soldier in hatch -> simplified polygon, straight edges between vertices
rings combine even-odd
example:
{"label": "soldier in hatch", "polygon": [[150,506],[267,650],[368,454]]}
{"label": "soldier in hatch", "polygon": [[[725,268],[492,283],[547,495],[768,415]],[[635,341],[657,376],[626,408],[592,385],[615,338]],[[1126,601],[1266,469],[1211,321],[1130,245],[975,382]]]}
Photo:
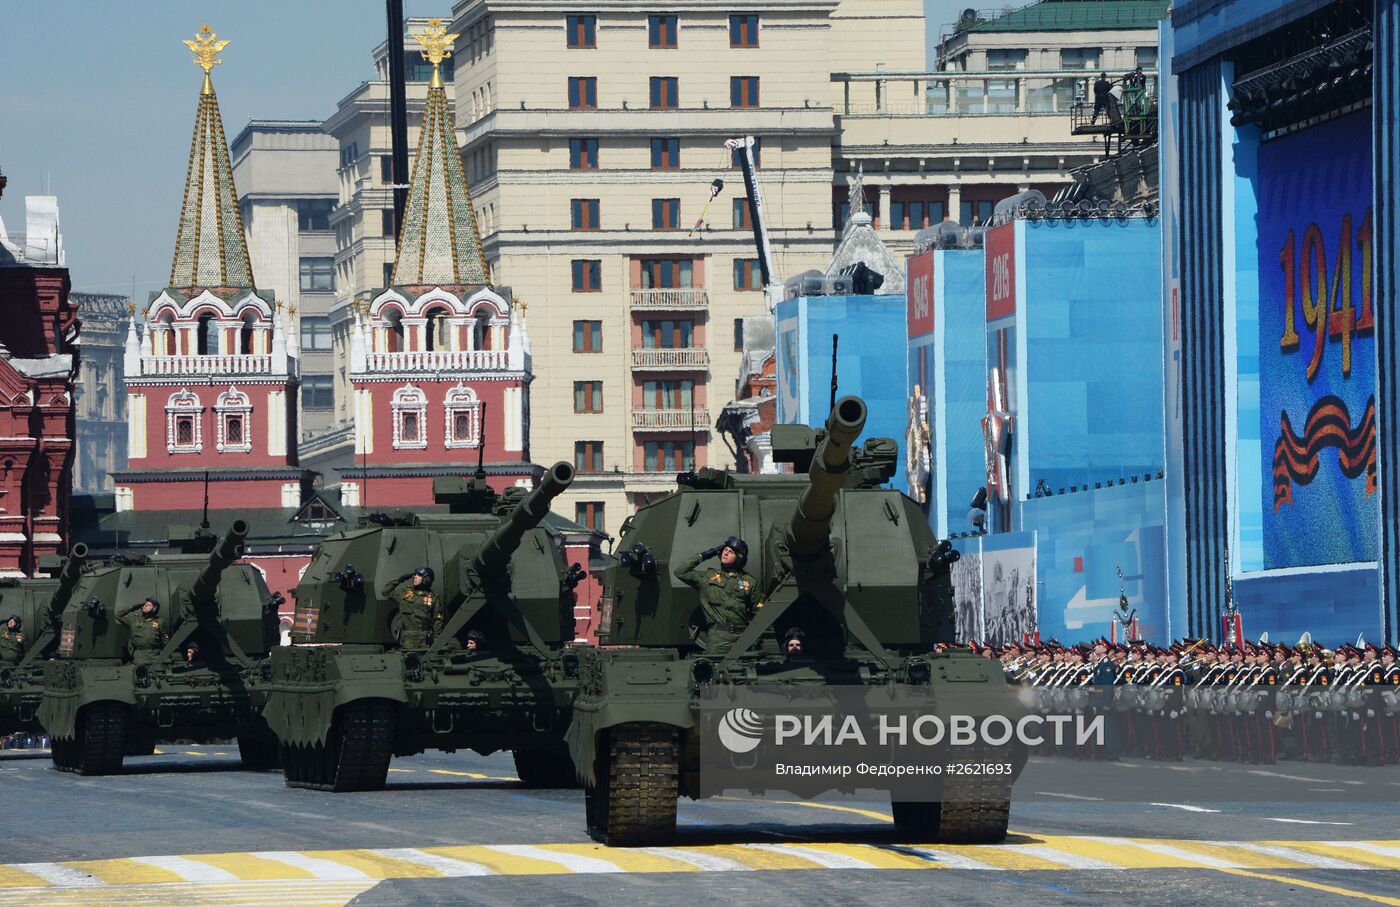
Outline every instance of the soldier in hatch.
{"label": "soldier in hatch", "polygon": [[26,649],[26,645],[22,630],[21,618],[17,615],[11,615],[7,620],[3,632],[0,632],[0,666],[10,666],[17,665],[21,660]]}
{"label": "soldier in hatch", "polygon": [[160,604],[152,597],[148,597],[138,605],[128,607],[116,616],[128,626],[130,652],[135,663],[148,663],[154,661],[166,642],[166,633],[159,618]]}
{"label": "soldier in hatch", "polygon": [[[727,651],[736,641],[762,603],[756,579],[743,570],[748,554],[748,545],[741,539],[732,535],[725,543],[703,551],[682,563],[677,571],[677,579],[700,591],[701,607],[707,630],[705,649],[711,653]],[[718,555],[721,565],[716,569],[700,569],[701,562]]]}
{"label": "soldier in hatch", "polygon": [[412,572],[390,582],[383,588],[381,595],[398,605],[400,626],[399,641],[404,648],[427,649],[443,627],[444,616],[437,598],[432,591],[434,576],[432,569],[426,566],[421,566]]}

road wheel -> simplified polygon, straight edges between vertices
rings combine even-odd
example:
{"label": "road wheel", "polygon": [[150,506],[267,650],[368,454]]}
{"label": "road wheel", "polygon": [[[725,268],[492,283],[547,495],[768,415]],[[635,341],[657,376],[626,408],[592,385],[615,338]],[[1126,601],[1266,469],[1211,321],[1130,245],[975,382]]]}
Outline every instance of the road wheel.
{"label": "road wheel", "polygon": [[532,788],[577,788],[579,784],[575,767],[567,748],[561,745],[547,749],[514,750],[513,755],[517,773],[523,785]]}
{"label": "road wheel", "polygon": [[679,755],[676,729],[669,726],[634,724],[612,728],[606,738],[606,749],[600,754],[596,772],[597,789],[586,789],[585,802],[590,834],[596,839],[611,846],[627,846],[660,843],[672,837],[675,831],[678,793]]}
{"label": "road wheel", "polygon": [[114,702],[96,702],[83,707],[78,714],[76,741],[76,768],[81,775],[105,775],[121,772],[126,743],[127,710],[125,704]]}

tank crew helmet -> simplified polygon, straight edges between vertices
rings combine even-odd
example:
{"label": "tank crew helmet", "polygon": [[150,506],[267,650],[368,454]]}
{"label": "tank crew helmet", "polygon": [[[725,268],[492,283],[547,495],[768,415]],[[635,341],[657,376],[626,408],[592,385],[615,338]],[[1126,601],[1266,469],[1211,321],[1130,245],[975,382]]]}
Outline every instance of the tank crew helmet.
{"label": "tank crew helmet", "polygon": [[797,640],[805,640],[806,635],[803,629],[798,626],[793,626],[787,629],[783,637],[784,641]]}
{"label": "tank crew helmet", "polygon": [[484,642],[485,638],[484,634],[481,631],[473,629],[467,633],[466,637],[469,642],[474,642],[479,645]]}
{"label": "tank crew helmet", "polygon": [[201,649],[197,641],[191,641],[186,644],[185,649],[186,653],[191,657],[198,657]]}
{"label": "tank crew helmet", "polygon": [[435,575],[432,569],[426,566],[421,566],[414,571],[413,575],[422,579],[422,585],[427,586],[431,586],[434,580]]}
{"label": "tank crew helmet", "polygon": [[159,602],[153,597],[148,597],[143,601],[141,609],[144,613],[148,604],[150,607],[150,614],[155,615],[159,613]]}
{"label": "tank crew helmet", "polygon": [[737,566],[741,568],[745,566],[749,551],[747,544],[744,540],[736,536],[730,536],[724,543],[723,547],[728,548],[734,551],[737,557]]}
{"label": "tank crew helmet", "polygon": [[6,628],[17,632],[22,629],[22,621],[19,615],[15,614],[11,614],[6,620]]}

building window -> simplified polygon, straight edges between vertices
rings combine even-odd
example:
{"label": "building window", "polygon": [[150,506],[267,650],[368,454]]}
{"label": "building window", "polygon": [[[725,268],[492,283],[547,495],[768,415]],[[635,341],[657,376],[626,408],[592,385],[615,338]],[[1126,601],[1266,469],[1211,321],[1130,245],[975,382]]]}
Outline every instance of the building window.
{"label": "building window", "polygon": [[326,199],[306,199],[297,201],[298,221],[298,231],[323,231],[331,229],[329,217],[335,206],[334,200]]}
{"label": "building window", "polygon": [[734,277],[734,290],[739,291],[756,291],[762,289],[762,272],[758,258],[752,259],[734,259],[733,265]]}
{"label": "building window", "polygon": [[598,168],[598,141],[595,137],[586,139],[570,139],[570,169],[577,170],[592,170]]}
{"label": "building window", "polygon": [[650,77],[650,108],[655,109],[674,109],[679,106],[678,97],[678,77]]}
{"label": "building window", "polygon": [[734,229],[752,229],[753,225],[749,200],[746,196],[733,200],[732,208]]}
{"label": "building window", "polygon": [[1135,48],[1135,60],[1136,66],[1145,70],[1157,68],[1158,60],[1158,48],[1155,46],[1143,46]]}
{"label": "building window", "polygon": [[694,381],[689,379],[663,380],[645,381],[643,388],[643,409],[652,410],[672,410],[689,411],[693,405]]}
{"label": "building window", "polygon": [[1098,69],[1101,49],[1096,47],[1085,47],[1083,48],[1065,48],[1060,50],[1060,64],[1062,69]]}
{"label": "building window", "polygon": [[677,441],[646,441],[644,445],[644,470],[648,472],[686,472],[694,469],[694,442],[689,440]]}
{"label": "building window", "polygon": [[684,319],[659,319],[655,320],[643,320],[640,325],[643,349],[681,349],[692,348],[693,332],[694,326],[693,321]]}
{"label": "building window", "polygon": [[940,201],[901,201],[891,201],[891,218],[890,229],[899,230],[917,230],[942,223],[944,215],[944,203]]}
{"label": "building window", "polygon": [[351,142],[341,147],[340,152],[340,169],[345,169],[353,165],[357,162],[359,157],[357,143]]}
{"label": "building window", "polygon": [[577,49],[589,49],[596,48],[596,15],[567,15],[566,20],[566,43],[568,48]]}
{"label": "building window", "polygon": [[652,210],[653,228],[659,230],[676,230],[680,228],[680,202],[679,198],[652,199]]}
{"label": "building window", "polygon": [[382,269],[383,287],[389,287],[392,282],[394,267],[394,262],[385,262]]}
{"label": "building window", "polygon": [[330,351],[332,347],[332,333],[329,316],[316,315],[303,315],[300,320],[300,346],[303,351],[322,352]]}
{"label": "building window", "polygon": [[640,260],[642,289],[685,289],[693,287],[693,278],[694,264],[692,259],[648,258]]}
{"label": "building window", "polygon": [[584,473],[592,472],[594,473],[603,471],[603,441],[575,441],[575,467],[577,472]]}
{"label": "building window", "polygon": [[575,513],[575,522],[587,529],[600,533],[605,532],[604,515],[604,502],[588,501],[590,502],[576,502]]}
{"label": "building window", "polygon": [[394,221],[394,211],[391,209],[383,209],[381,212],[381,235],[392,238],[396,236]]}
{"label": "building window", "polygon": [[733,323],[734,327],[733,336],[734,334],[734,351],[742,351],[744,348],[744,318],[735,318]]}
{"label": "building window", "polygon": [[650,15],[648,19],[649,35],[649,48],[654,49],[675,49],[678,45],[677,33],[678,29],[678,17],[674,15]]}
{"label": "building window", "polygon": [[679,139],[673,138],[652,138],[651,143],[651,169],[667,170],[678,169],[680,165]]}
{"label": "building window", "polygon": [[603,412],[602,381],[581,381],[574,383],[574,412],[582,414],[594,414]]}
{"label": "building window", "polygon": [[231,386],[217,398],[215,406],[217,418],[217,432],[216,447],[219,452],[245,452],[251,450],[250,426],[251,414],[251,406],[248,396]]}
{"label": "building window", "polygon": [[380,182],[386,184],[393,184],[392,156],[385,155],[379,157],[380,173]]}
{"label": "building window", "polygon": [[301,407],[306,410],[331,410],[334,404],[333,378],[328,375],[305,375],[301,381]]}
{"label": "building window", "polygon": [[759,46],[758,27],[758,16],[754,14],[736,14],[729,17],[730,27],[730,43],[732,48],[755,48]]}
{"label": "building window", "polygon": [[960,223],[968,226],[985,224],[990,222],[996,202],[992,200],[967,200],[960,203]]}
{"label": "building window", "polygon": [[[427,82],[431,80],[434,66],[419,53],[405,53],[405,77],[408,82]],[[446,82],[451,83],[455,74],[454,60],[450,57],[441,61],[440,70],[442,79]]]}
{"label": "building window", "polygon": [[406,385],[394,392],[391,404],[393,419],[393,445],[395,449],[422,449],[427,447],[426,427],[425,423],[427,403],[426,396],[423,391],[411,385]]}
{"label": "building window", "polygon": [[759,76],[733,76],[731,80],[731,107],[738,108],[755,108],[759,106]]}
{"label": "building window", "polygon": [[335,273],[333,257],[313,257],[309,258],[301,258],[299,262],[301,291],[333,291],[335,287]]}
{"label": "building window", "polygon": [[601,320],[575,320],[573,324],[573,352],[580,353],[602,353],[602,333]]}
{"label": "building window", "polygon": [[[755,137],[752,148],[753,167],[756,169],[761,166],[761,137]],[[731,167],[737,169],[741,168],[744,152],[744,148],[736,148],[731,151]]]}
{"label": "building window", "polygon": [[197,396],[186,389],[171,395],[166,405],[167,419],[167,451],[172,454],[179,453],[202,453],[202,434],[203,408]]}
{"label": "building window", "polygon": [[577,292],[601,292],[601,260],[573,260],[571,264],[572,278],[572,291]]}
{"label": "building window", "polygon": [[448,391],[445,400],[445,447],[450,448],[476,448],[481,445],[482,431],[482,406],[473,390],[465,385],[460,384]]}
{"label": "building window", "polygon": [[568,104],[570,110],[589,109],[597,109],[597,77],[569,77],[568,82]]}
{"label": "building window", "polygon": [[598,199],[571,199],[571,229],[576,230],[591,231],[600,229],[600,203]]}

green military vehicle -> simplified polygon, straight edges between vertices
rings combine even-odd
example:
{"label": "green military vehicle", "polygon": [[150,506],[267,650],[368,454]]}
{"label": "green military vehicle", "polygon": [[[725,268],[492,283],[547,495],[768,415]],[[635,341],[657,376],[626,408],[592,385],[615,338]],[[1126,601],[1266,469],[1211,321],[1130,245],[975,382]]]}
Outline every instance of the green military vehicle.
{"label": "green military vehicle", "polygon": [[12,615],[20,620],[17,643],[13,650],[19,655],[17,659],[0,658],[0,736],[21,732],[40,733],[42,729],[36,715],[42,699],[45,663],[56,651],[63,610],[77,584],[89,550],[81,542],[73,545],[57,576],[28,579],[0,579],[0,622],[7,622]]}
{"label": "green military vehicle", "polygon": [[[267,686],[265,678],[269,650],[277,644],[276,607],[281,597],[271,596],[262,574],[252,565],[236,563],[249,527],[239,519],[221,538],[204,528],[177,532],[171,542],[176,551],[146,556],[121,556],[84,567],[63,614],[57,655],[45,664],[45,687],[37,718],[50,735],[55,768],[89,776],[116,773],[127,755],[150,755],[157,742],[211,742],[236,737],[244,766],[259,769],[276,767],[277,745],[261,716]],[[158,606],[154,614],[141,616],[148,597]]]}
{"label": "green military vehicle", "polygon": [[449,506],[449,513],[377,514],[325,540],[297,586],[293,645],[274,652],[267,720],[280,741],[285,779],[288,786],[336,791],[381,789],[392,757],[436,750],[512,751],[521,780],[533,786],[570,786],[577,783],[562,740],[576,683],[577,655],[565,648],[574,640],[573,589],[582,577],[580,568],[567,566],[556,537],[541,525],[552,501],[574,481],[574,467],[563,461],[550,468],[534,491],[516,488],[497,495],[480,469],[474,478],[438,478],[434,484],[435,501]]}
{"label": "green military vehicle", "polygon": [[[838,400],[823,433],[791,424],[772,428],[774,460],[793,464],[795,474],[741,475],[710,469],[679,475],[679,490],[638,510],[621,528],[620,556],[605,576],[599,648],[581,651],[580,684],[567,741],[585,787],[588,829],[593,837],[610,845],[661,842],[674,833],[678,796],[696,798],[718,794],[702,776],[702,748],[751,727],[756,747],[760,722],[753,710],[735,709],[729,727],[708,721],[706,708],[735,702],[762,687],[790,700],[850,692],[872,700],[897,691],[985,715],[1021,711],[997,663],[965,654],[932,652],[936,643],[953,641],[954,617],[950,568],[958,554],[935,538],[915,501],[883,486],[896,471],[897,444],[890,439],[870,439],[859,452],[852,448],[866,420],[866,405],[857,397]],[[804,796],[874,787],[891,789],[896,827],[911,839],[972,842],[1001,841],[1006,833],[1011,783],[1027,757],[1019,750],[1001,776],[941,780],[928,796],[903,800],[884,782],[820,776],[746,788],[753,793],[782,789]],[[743,573],[717,568],[695,572],[727,536],[731,548],[756,541]],[[746,600],[753,606],[740,625],[726,615]]]}

